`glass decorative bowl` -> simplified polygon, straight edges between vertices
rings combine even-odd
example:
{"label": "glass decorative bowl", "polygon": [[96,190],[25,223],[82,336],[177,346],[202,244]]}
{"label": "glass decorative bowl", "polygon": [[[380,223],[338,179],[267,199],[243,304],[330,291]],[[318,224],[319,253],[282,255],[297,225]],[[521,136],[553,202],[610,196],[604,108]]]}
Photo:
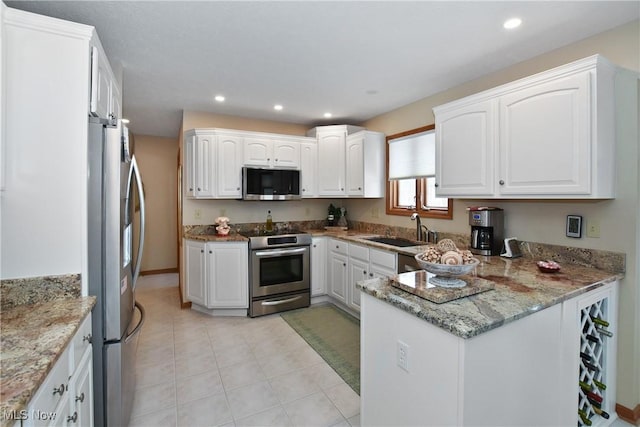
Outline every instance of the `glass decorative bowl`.
{"label": "glass decorative bowl", "polygon": [[425,261],[421,258],[424,254],[420,253],[415,256],[416,261],[421,268],[435,275],[429,279],[429,283],[439,287],[458,288],[466,286],[467,282],[457,277],[471,273],[481,261],[474,257],[470,263],[453,265],[449,264],[433,263]]}

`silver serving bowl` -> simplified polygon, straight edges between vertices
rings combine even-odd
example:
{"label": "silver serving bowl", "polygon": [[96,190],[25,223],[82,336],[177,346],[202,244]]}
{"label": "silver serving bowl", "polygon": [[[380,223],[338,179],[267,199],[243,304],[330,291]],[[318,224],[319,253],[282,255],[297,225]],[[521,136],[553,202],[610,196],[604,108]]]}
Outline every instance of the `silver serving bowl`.
{"label": "silver serving bowl", "polygon": [[435,263],[424,261],[421,257],[423,253],[415,255],[414,257],[421,268],[435,275],[436,276],[429,279],[429,282],[437,286],[455,288],[466,286],[466,282],[460,279],[456,279],[456,277],[471,273],[481,261],[473,257],[472,262],[465,264],[454,265]]}

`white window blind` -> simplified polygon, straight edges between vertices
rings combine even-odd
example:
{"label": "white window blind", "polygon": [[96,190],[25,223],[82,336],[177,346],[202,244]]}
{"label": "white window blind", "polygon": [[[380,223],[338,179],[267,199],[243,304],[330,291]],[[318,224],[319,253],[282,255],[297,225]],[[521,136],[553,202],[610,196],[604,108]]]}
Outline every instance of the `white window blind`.
{"label": "white window blind", "polygon": [[412,135],[395,139],[389,141],[389,179],[392,180],[412,178],[429,177],[435,176],[435,131],[429,131],[419,134]]}

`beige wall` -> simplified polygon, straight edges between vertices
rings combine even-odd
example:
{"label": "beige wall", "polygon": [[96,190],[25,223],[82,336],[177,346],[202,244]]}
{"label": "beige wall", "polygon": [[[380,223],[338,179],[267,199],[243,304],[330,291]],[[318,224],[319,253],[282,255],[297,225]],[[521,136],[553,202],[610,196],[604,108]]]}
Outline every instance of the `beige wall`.
{"label": "beige wall", "polygon": [[176,139],[142,135],[135,135],[135,153],[138,160],[144,185],[146,206],[146,228],[145,245],[141,269],[143,272],[156,270],[177,269],[178,265],[177,248],[177,167],[178,143]]}
{"label": "beige wall", "polygon": [[[638,131],[638,89],[632,86],[616,94],[627,106],[617,114],[618,150],[618,197],[614,200],[585,202],[541,201],[454,201],[454,220],[425,219],[427,227],[442,231],[465,232],[469,230],[465,208],[470,205],[487,204],[505,208],[505,236],[513,236],[524,240],[579,247],[596,248],[627,253],[627,274],[621,284],[620,301],[620,325],[618,337],[618,371],[617,380],[618,402],[631,409],[640,403],[640,310],[640,274],[638,266],[640,258],[640,219]],[[526,61],[498,72],[464,84],[369,120],[364,126],[372,130],[384,132],[388,135],[434,123],[432,108],[443,103],[465,96],[578,59],[599,53],[617,65],[636,71],[640,70],[639,20]],[[347,205],[351,219],[394,225],[412,226],[407,217],[381,215],[379,219],[373,218],[372,211],[384,212],[384,200],[349,201]],[[600,222],[601,238],[570,239],[565,236],[566,214],[580,214],[585,221],[596,220]],[[631,79],[637,86],[637,80]]]}

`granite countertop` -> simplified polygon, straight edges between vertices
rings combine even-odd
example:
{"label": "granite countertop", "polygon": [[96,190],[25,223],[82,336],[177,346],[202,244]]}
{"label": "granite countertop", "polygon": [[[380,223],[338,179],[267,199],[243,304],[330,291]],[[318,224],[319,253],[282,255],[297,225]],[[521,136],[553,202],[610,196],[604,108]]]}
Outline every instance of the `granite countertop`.
{"label": "granite countertop", "polygon": [[[25,409],[36,392],[78,329],[81,323],[91,311],[95,303],[95,297],[79,297],[79,276],[71,276],[71,280],[52,279],[66,284],[67,288],[61,287],[59,297],[54,300],[50,291],[43,300],[35,302],[33,299],[20,296],[10,303],[7,297],[0,312],[0,426],[12,426],[15,421],[7,418],[9,414],[15,414]],[[28,295],[33,293],[30,289],[41,286],[51,278],[39,278],[20,282]],[[14,286],[16,281],[3,281],[2,288],[12,287],[12,293],[3,292],[3,298],[9,295],[18,294]],[[78,292],[69,292],[69,282],[77,279]],[[19,304],[20,300],[28,303]]]}
{"label": "granite countertop", "polygon": [[233,228],[228,235],[224,236],[218,235],[214,225],[207,225],[205,226],[187,226],[183,233],[183,237],[188,240],[192,240],[208,242],[248,242],[249,239],[237,233]]}
{"label": "granite countertop", "polygon": [[355,285],[364,292],[409,313],[462,338],[470,338],[597,288],[623,277],[621,273],[614,273],[591,267],[568,264],[563,264],[560,273],[540,273],[534,259],[530,257],[507,259],[499,257],[478,257],[481,261],[474,274],[461,277],[468,282],[488,282],[494,284],[494,289],[441,304],[434,303],[392,286],[389,279],[373,279],[359,282]]}

